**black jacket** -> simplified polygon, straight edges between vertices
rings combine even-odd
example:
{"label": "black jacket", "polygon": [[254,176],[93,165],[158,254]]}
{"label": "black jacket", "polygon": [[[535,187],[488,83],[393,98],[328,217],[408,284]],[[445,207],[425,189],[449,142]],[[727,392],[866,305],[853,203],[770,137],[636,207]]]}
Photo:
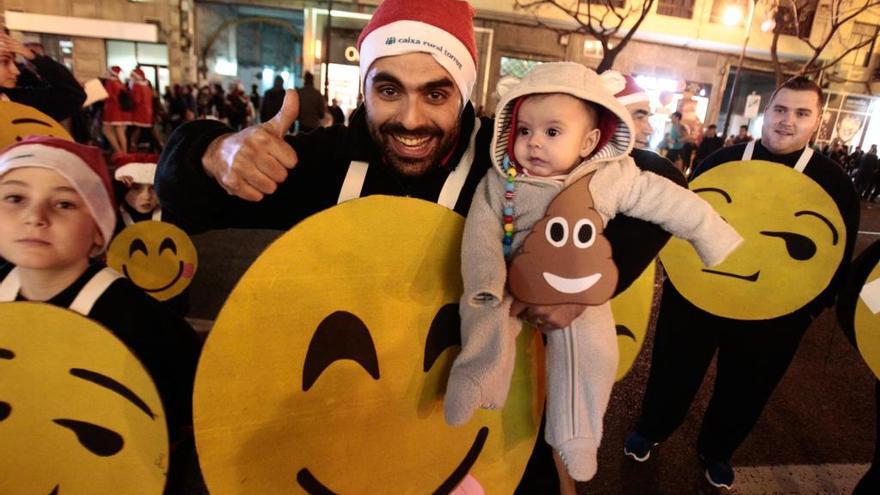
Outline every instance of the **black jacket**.
{"label": "black jacket", "polygon": [[[335,205],[350,162],[356,160],[368,162],[370,166],[363,187],[362,196],[377,194],[411,197],[436,202],[450,170],[447,166],[437,168],[420,177],[404,178],[384,163],[369,133],[364,112],[362,106],[351,115],[351,125],[320,128],[310,134],[286,137],[298,154],[299,163],[273,194],[256,203],[230,196],[202,170],[201,158],[210,142],[231,130],[220,122],[209,120],[195,121],[182,126],[172,134],[160,159],[156,177],[156,188],[164,211],[173,215],[184,230],[195,232],[221,228],[262,228],[287,230],[306,217]],[[654,225],[619,215],[607,225],[606,235],[612,243],[614,258],[619,270],[618,293],[629,286],[654,258],[669,236]],[[490,150],[493,122],[483,117],[475,139],[475,157],[454,210],[463,216],[467,215],[476,186],[491,165]],[[636,150],[633,154],[638,167],[656,172],[681,184],[682,178],[669,161],[651,152]],[[462,115],[461,138],[447,163],[456,165],[467,148],[476,121],[473,107],[468,105]]]}
{"label": "black jacket", "polygon": [[11,101],[34,107],[59,122],[72,115],[81,108],[86,99],[86,94],[82,87],[67,68],[49,57],[37,55],[30,63],[35,66],[42,83],[24,86],[20,85],[10,89],[4,89],[0,88],[0,92],[5,93]]}

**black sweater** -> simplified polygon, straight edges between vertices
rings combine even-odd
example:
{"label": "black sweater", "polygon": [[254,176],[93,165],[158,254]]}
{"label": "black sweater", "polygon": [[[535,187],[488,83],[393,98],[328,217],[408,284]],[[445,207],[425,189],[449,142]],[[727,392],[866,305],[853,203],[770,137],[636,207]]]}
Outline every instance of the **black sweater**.
{"label": "black sweater", "polygon": [[30,63],[35,67],[43,84],[36,85],[20,86],[10,89],[4,89],[0,88],[0,92],[5,93],[11,101],[33,107],[60,122],[73,114],[81,108],[86,99],[85,91],[69,70],[63,65],[46,56],[37,55]]}

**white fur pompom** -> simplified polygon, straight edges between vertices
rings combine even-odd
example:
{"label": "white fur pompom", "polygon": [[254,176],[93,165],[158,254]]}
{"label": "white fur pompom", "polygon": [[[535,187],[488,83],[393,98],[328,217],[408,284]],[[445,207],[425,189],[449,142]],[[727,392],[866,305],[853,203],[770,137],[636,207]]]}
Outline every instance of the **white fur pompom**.
{"label": "white fur pompom", "polygon": [[603,86],[611,95],[615,95],[623,90],[626,86],[626,81],[624,77],[620,72],[613,70],[608,70],[599,75]]}

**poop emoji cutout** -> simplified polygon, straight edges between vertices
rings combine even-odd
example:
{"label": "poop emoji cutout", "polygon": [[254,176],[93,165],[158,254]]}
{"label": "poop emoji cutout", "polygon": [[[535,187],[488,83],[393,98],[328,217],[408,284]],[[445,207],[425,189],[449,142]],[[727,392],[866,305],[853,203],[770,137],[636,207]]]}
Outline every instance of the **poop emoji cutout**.
{"label": "poop emoji cutout", "polygon": [[604,226],[602,218],[594,208],[588,184],[594,175],[590,174],[579,179],[560,192],[548,206],[545,216],[535,224],[510,263],[508,276],[510,292],[519,300],[531,304],[543,305],[568,304],[601,305],[611,298],[617,284],[618,272],[613,260],[610,242],[603,236]]}
{"label": "poop emoji cutout", "polygon": [[503,410],[477,412],[469,423],[456,428],[446,425],[442,405],[450,368],[461,347],[458,302],[461,295],[460,248],[464,218],[439,205],[409,198],[371,196],[342,204],[307,218],[270,245],[247,271],[225,303],[206,342],[197,371],[194,398],[195,437],[203,473],[211,493],[240,494],[335,494],[388,493],[400,494],[514,493],[538,435],[544,392],[538,371],[543,367],[544,349],[536,332],[521,332],[509,399]]}
{"label": "poop emoji cutout", "polygon": [[71,311],[40,303],[0,303],[0,457],[0,493],[7,495],[86,495],[91,494],[162,495],[165,484],[169,449],[165,417],[157,389],[138,359],[109,331],[94,322]]}
{"label": "poop emoji cutout", "polygon": [[146,221],[135,223],[127,227],[115,237],[108,248],[107,265],[123,274],[136,285],[159,301],[165,301],[182,293],[189,285],[196,271],[198,262],[196,249],[188,235],[172,224],[156,221]]}
{"label": "poop emoji cutout", "polygon": [[20,141],[29,136],[37,135],[42,136],[50,136],[73,141],[66,129],[50,117],[32,107],[8,101],[0,101],[0,149]]}

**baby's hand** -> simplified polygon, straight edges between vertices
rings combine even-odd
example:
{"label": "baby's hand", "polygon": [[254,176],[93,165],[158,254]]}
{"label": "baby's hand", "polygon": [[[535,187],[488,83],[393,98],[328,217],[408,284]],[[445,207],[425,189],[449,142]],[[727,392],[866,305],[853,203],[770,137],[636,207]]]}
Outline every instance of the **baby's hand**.
{"label": "baby's hand", "polygon": [[542,306],[538,305],[530,305],[521,301],[514,299],[510,311],[510,315],[518,317],[532,325],[535,329],[543,331],[553,330],[568,327],[572,322],[576,318],[586,309],[587,305],[571,304],[566,304]]}
{"label": "baby's hand", "polygon": [[132,177],[130,176],[122,176],[117,179],[121,182],[127,187],[130,188],[134,185],[134,181]]}

